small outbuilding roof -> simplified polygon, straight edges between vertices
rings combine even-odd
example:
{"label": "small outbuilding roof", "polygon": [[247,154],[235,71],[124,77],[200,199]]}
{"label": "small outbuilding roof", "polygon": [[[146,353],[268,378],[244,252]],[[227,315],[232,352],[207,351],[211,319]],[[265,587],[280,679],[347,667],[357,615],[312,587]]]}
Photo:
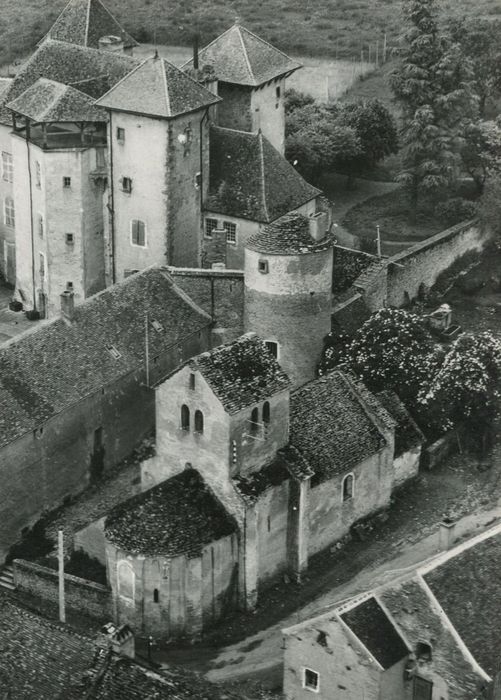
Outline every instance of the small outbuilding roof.
{"label": "small outbuilding roof", "polygon": [[[219,81],[246,86],[257,87],[269,81],[293,72],[300,68],[301,64],[289,57],[284,53],[238,24],[234,25],[199,52],[199,65],[212,65]],[[190,60],[182,68],[191,69],[194,61]]]}
{"label": "small outbuilding roof", "polygon": [[105,534],[107,539],[118,547],[130,553],[155,556],[160,555],[171,557],[184,555],[192,558],[198,556],[205,545],[230,535],[238,529],[236,523],[205,483],[199,473],[193,469],[187,469],[147,491],[131,498],[114,508],[105,520]]}
{"label": "small outbuilding roof", "polygon": [[425,442],[425,438],[422,432],[397,395],[391,391],[384,391],[377,394],[377,398],[394,420],[396,424],[395,437],[395,456],[399,456]]}
{"label": "small outbuilding roof", "polygon": [[228,344],[222,345],[209,352],[197,356],[189,361],[189,365],[200,372],[222,404],[226,412],[234,414],[246,407],[264,400],[289,387],[289,379],[261,339],[253,333],[249,333]]}
{"label": "small outbuilding roof", "polygon": [[119,37],[124,43],[124,48],[130,48],[139,45],[137,41],[130,36],[108,10],[104,6],[100,0],[70,0],[45,37],[51,39],[93,48],[99,48],[99,39],[109,35]]}
{"label": "small outbuilding roof", "polygon": [[41,78],[16,99],[6,106],[13,111],[39,123],[60,122],[107,122],[107,114],[105,110],[95,106],[94,99],[79,90],[61,83],[44,78]]}
{"label": "small outbuilding roof", "polygon": [[163,118],[171,118],[207,107],[220,101],[218,97],[195,81],[182,71],[164,59],[156,55],[147,59],[134,69],[97,101],[98,105],[107,109],[134,113]]}
{"label": "small outbuilding roof", "polygon": [[308,218],[298,212],[292,211],[273,222],[265,226],[257,233],[251,236],[245,246],[251,250],[274,255],[297,255],[321,252],[333,247],[335,241],[328,232],[319,242],[313,238],[310,232],[310,222]]}
{"label": "small outbuilding roof", "polygon": [[209,196],[206,208],[211,211],[263,223],[268,223],[318,197],[322,193],[318,189],[307,183],[291,164],[282,156],[260,132],[252,133],[212,126],[210,134],[210,155]]}

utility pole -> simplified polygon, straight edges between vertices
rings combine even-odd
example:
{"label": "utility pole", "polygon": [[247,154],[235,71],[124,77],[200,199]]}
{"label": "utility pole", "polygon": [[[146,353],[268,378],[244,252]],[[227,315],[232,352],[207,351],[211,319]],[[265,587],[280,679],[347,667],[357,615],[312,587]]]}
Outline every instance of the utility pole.
{"label": "utility pole", "polygon": [[59,593],[59,618],[62,623],[66,622],[65,609],[65,601],[64,578],[64,536],[62,527],[60,527],[58,531],[58,571]]}
{"label": "utility pole", "polygon": [[148,312],[146,312],[145,317],[145,359],[146,381],[146,386],[148,387],[150,386],[149,367],[149,339],[148,316]]}
{"label": "utility pole", "polygon": [[382,62],[385,63],[386,63],[387,53],[387,34],[386,31],[384,35],[383,46],[383,53]]}
{"label": "utility pole", "polygon": [[381,248],[381,241],[380,228],[379,224],[376,226],[377,236],[376,240],[377,244],[377,255],[379,259],[382,257]]}

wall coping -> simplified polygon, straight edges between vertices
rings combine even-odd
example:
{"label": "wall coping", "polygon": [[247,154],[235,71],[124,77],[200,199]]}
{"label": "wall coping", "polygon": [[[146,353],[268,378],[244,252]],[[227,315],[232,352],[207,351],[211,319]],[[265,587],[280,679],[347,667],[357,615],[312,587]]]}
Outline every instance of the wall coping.
{"label": "wall coping", "polygon": [[[58,579],[58,572],[52,569],[33,562],[21,559],[15,559],[13,563],[15,573],[16,569],[31,571],[41,577]],[[66,573],[64,575],[65,581],[81,587],[93,590],[98,593],[105,593],[109,595],[111,591],[109,588],[101,584]]]}
{"label": "wall coping", "polygon": [[170,266],[166,268],[169,274],[174,277],[177,276],[198,277],[203,278],[221,278],[234,277],[243,279],[244,275],[244,270],[233,270],[229,269],[219,270],[199,268],[188,268],[170,267]]}
{"label": "wall coping", "polygon": [[418,253],[426,250],[463,232],[479,223],[478,219],[473,219],[461,222],[458,224],[442,231],[413,245],[405,250],[390,257],[387,261],[389,265],[396,262],[404,261]]}

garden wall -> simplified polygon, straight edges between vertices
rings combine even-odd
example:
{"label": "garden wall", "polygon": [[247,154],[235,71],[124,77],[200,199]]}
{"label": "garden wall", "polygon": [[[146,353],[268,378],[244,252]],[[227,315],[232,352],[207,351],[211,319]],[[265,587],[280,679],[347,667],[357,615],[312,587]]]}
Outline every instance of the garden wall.
{"label": "garden wall", "polygon": [[[113,619],[112,591],[100,584],[77,577],[69,574],[65,574],[65,599],[66,607],[101,621]],[[58,604],[58,572],[40,565],[17,558],[13,563],[14,583],[17,589],[54,604]]]}

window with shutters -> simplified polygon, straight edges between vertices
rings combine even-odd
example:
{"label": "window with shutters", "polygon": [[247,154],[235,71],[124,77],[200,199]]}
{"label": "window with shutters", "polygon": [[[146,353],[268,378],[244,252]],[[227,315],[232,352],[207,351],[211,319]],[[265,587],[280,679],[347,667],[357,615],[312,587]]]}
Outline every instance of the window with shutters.
{"label": "window with shutters", "polygon": [[5,225],[14,228],[15,226],[15,214],[14,201],[12,197],[6,197],[4,203],[4,221]]}
{"label": "window with shutters", "polygon": [[146,228],[145,223],[141,220],[135,220],[134,218],[131,222],[131,241],[132,245],[142,247],[146,247]]}
{"label": "window with shutters", "polygon": [[12,183],[13,181],[13,159],[12,154],[6,152],[2,152],[2,178],[6,181]]}

